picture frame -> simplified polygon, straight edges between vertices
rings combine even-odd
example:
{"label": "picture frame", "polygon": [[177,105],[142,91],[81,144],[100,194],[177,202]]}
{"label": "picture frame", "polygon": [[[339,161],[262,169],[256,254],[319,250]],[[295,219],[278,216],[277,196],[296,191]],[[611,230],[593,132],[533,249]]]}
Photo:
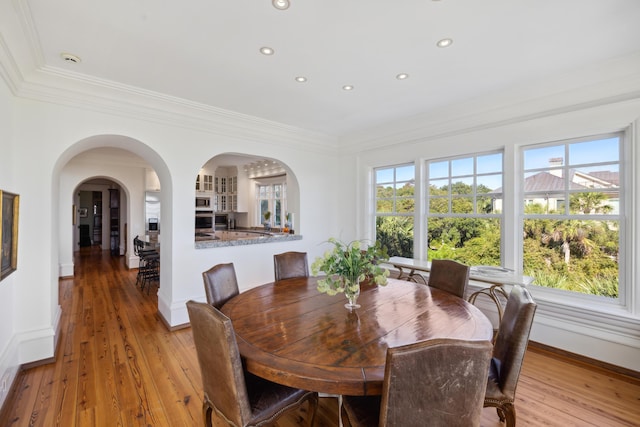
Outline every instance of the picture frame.
{"label": "picture frame", "polygon": [[84,208],[80,207],[78,211],[79,211],[79,216],[82,218],[84,218],[88,216],[88,208]]}
{"label": "picture frame", "polygon": [[17,269],[18,241],[19,205],[19,195],[1,190],[0,191],[0,281],[12,273]]}

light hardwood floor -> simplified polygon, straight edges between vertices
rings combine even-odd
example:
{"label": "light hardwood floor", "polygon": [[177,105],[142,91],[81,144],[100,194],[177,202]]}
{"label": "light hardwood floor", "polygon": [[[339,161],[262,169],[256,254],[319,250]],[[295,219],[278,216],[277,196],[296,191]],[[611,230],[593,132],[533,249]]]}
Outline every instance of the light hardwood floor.
{"label": "light hardwood floor", "polygon": [[[62,307],[61,333],[55,362],[23,370],[18,376],[0,414],[0,426],[202,426],[202,393],[200,373],[190,328],[169,332],[157,314],[157,300],[154,287],[149,295],[135,287],[136,270],[125,270],[123,257],[114,257],[95,248],[86,248],[75,255],[76,278],[60,280],[60,303]],[[518,426],[640,426],[640,381],[594,366],[555,355],[539,349],[529,349],[520,379],[516,402]],[[336,398],[322,398],[315,426],[338,426]],[[278,422],[277,427],[303,426],[304,408],[300,413],[287,416]],[[482,425],[486,427],[501,426],[494,409],[484,408]]]}

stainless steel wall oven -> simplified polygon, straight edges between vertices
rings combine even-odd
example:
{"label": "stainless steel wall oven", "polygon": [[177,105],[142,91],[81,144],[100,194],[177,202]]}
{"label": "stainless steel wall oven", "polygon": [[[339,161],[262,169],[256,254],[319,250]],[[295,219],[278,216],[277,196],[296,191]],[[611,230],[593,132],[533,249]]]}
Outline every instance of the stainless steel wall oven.
{"label": "stainless steel wall oven", "polygon": [[215,230],[214,225],[214,215],[212,211],[196,211],[195,216],[195,228],[196,232],[211,232]]}

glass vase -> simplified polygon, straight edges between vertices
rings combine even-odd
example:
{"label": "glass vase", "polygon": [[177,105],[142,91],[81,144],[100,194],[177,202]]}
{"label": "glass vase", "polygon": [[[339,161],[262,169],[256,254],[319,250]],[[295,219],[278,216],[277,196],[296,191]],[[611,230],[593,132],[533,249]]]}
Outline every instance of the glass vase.
{"label": "glass vase", "polygon": [[362,307],[356,302],[360,294],[360,285],[359,276],[350,278],[348,277],[342,277],[344,283],[345,295],[348,301],[345,305],[345,307],[351,310],[356,309]]}

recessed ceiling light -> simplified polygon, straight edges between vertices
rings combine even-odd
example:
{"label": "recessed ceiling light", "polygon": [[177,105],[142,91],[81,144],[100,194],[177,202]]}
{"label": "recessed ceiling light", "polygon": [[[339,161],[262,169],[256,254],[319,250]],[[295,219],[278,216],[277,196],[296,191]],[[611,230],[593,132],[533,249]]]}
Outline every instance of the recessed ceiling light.
{"label": "recessed ceiling light", "polygon": [[350,85],[345,85],[341,88],[346,91],[350,91],[354,89],[354,86]]}
{"label": "recessed ceiling light", "polygon": [[272,3],[275,8],[281,10],[285,10],[289,8],[290,4],[289,0],[272,0]]}
{"label": "recessed ceiling light", "polygon": [[295,78],[296,81],[300,83],[306,82],[307,80],[307,78],[303,76],[299,76]]}
{"label": "recessed ceiling light", "polygon": [[82,62],[81,61],[81,60],[78,56],[68,53],[61,53],[61,58],[67,62],[78,63]]}
{"label": "recessed ceiling light", "polygon": [[437,46],[442,48],[449,47],[453,42],[453,40],[449,38],[444,38],[446,39],[442,39],[437,42]]}
{"label": "recessed ceiling light", "polygon": [[410,76],[406,73],[401,73],[396,76],[396,79],[401,80],[407,79]]}
{"label": "recessed ceiling light", "polygon": [[273,55],[275,51],[274,50],[273,48],[267,47],[266,46],[260,48],[260,52],[265,55]]}

